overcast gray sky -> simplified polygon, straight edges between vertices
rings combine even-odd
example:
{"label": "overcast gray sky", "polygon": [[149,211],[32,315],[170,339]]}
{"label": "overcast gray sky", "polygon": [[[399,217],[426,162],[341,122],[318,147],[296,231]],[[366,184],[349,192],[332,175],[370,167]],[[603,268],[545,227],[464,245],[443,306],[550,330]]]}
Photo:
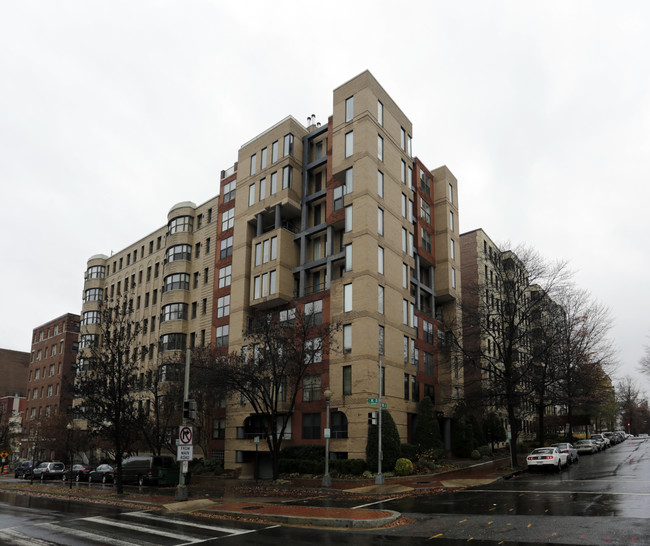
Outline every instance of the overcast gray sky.
{"label": "overcast gray sky", "polygon": [[219,172],[235,163],[239,146],[289,114],[304,123],[311,113],[324,123],[332,108],[332,89],[368,68],[413,122],[413,150],[431,169],[445,163],[459,180],[461,232],[481,227],[495,240],[529,244],[549,259],[568,259],[579,283],[610,309],[614,320],[612,335],[619,350],[620,375],[633,375],[650,333],[650,243],[650,2],[546,1],[387,2],[383,1],[179,1],[0,0],[0,169],[2,246],[0,347],[29,352],[32,328],[70,311],[79,314],[86,261],[92,254],[116,251],[166,223],[166,214],[173,204],[187,200],[200,204],[218,193]]}

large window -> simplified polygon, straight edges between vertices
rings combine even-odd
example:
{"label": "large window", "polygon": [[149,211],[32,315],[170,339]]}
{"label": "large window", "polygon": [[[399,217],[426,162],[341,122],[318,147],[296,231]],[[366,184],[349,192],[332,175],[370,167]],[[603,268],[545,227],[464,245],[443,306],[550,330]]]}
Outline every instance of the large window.
{"label": "large window", "polygon": [[161,336],[160,341],[160,351],[184,350],[186,347],[186,334],[178,333],[173,333]]}
{"label": "large window", "polygon": [[232,256],[233,246],[233,236],[223,239],[220,243],[220,259],[223,259],[229,256]]}
{"label": "large window", "polygon": [[378,273],[383,275],[384,273],[384,250],[383,248],[379,246],[378,249]]}
{"label": "large window", "polygon": [[252,176],[256,174],[257,159],[256,154],[251,155],[250,166],[250,175]]}
{"label": "large window", "polygon": [[171,247],[167,250],[166,259],[168,263],[176,261],[190,261],[192,256],[192,249],[190,245],[184,244],[179,245],[175,245]]}
{"label": "large window", "polygon": [[353,228],[353,205],[349,205],[345,207],[345,232],[351,232]]}
{"label": "large window", "polygon": [[345,354],[351,352],[352,346],[352,324],[347,324],[343,326],[343,348]]}
{"label": "large window", "polygon": [[383,286],[382,285],[378,285],[378,312],[384,315],[385,297],[385,291]]}
{"label": "large window", "polygon": [[168,275],[164,280],[164,290],[165,292],[173,290],[190,290],[190,275],[186,273],[179,273],[177,274]]}
{"label": "large window", "polygon": [[384,196],[384,176],[382,172],[378,171],[377,183],[377,187],[378,197],[383,198]]}
{"label": "large window", "polygon": [[292,184],[292,167],[290,166],[285,166],[282,170],[282,189],[284,189],[291,188]]}
{"label": "large window", "polygon": [[219,275],[218,280],[219,278],[218,284],[219,288],[223,288],[231,284],[231,276],[232,266],[228,265],[219,269]]}
{"label": "large window", "polygon": [[317,300],[305,304],[304,311],[305,318],[308,326],[314,326],[322,324],[323,316],[323,304],[322,300]]}
{"label": "large window", "polygon": [[174,303],[163,306],[161,318],[161,322],[164,322],[174,320],[187,320],[188,316],[188,304],[182,303]]}
{"label": "large window", "polygon": [[383,125],[383,104],[382,102],[378,100],[377,107],[377,120],[379,125]]}
{"label": "large window", "polygon": [[347,98],[345,102],[345,121],[348,122],[352,120],[354,116],[354,96]]}
{"label": "large window", "polygon": [[224,185],[223,191],[223,203],[226,203],[230,201],[235,198],[236,194],[236,179]]}
{"label": "large window", "polygon": [[83,313],[82,326],[86,326],[92,324],[100,324],[100,311],[89,311]]}
{"label": "large window", "polygon": [[285,156],[294,154],[293,153],[294,136],[292,134],[288,134],[284,136],[283,155]]}
{"label": "large window", "polygon": [[344,285],[344,312],[348,312],[352,311],[353,307],[353,287],[351,283]]}
{"label": "large window", "polygon": [[229,334],[229,325],[224,325],[223,326],[219,326],[216,328],[215,347],[224,347],[228,346]]}
{"label": "large window", "polygon": [[87,279],[105,279],[105,266],[92,266],[87,269]]}
{"label": "large window", "polygon": [[352,367],[349,365],[343,367],[342,372],[342,387],[343,395],[352,395]]}
{"label": "large window", "polygon": [[233,227],[234,225],[234,216],[235,208],[233,207],[223,212],[222,217],[222,221],[221,230],[224,231]]}
{"label": "large window", "polygon": [[384,213],[383,209],[379,208],[378,209],[378,235],[383,236],[384,234]]}
{"label": "large window", "polygon": [[423,371],[425,374],[433,376],[434,374],[434,358],[432,353],[423,352]]}
{"label": "large window", "polygon": [[421,235],[422,247],[425,252],[430,253],[432,252],[431,234],[423,228],[421,230]]}
{"label": "large window", "polygon": [[429,204],[423,199],[421,197],[420,202],[420,213],[422,219],[426,222],[430,224],[431,222],[431,208]]}
{"label": "large window", "polygon": [[321,400],[321,375],[312,375],[310,376],[306,376],[303,378],[302,389],[302,401],[305,402],[317,401]]}
{"label": "large window", "polygon": [[321,434],[320,430],[321,424],[321,413],[302,413],[302,439],[320,439]]}
{"label": "large window", "polygon": [[354,152],[354,140],[353,131],[351,131],[345,134],[345,157],[347,158],[352,156]]}
{"label": "large window", "polygon": [[85,291],[84,302],[97,301],[101,301],[103,297],[103,288],[92,288]]}
{"label": "large window", "polygon": [[255,203],[255,184],[251,184],[249,187],[249,196],[248,205],[251,206]]}
{"label": "large window", "polygon": [[379,135],[378,134],[377,147],[377,151],[378,159],[383,162],[383,138]]}
{"label": "large window", "polygon": [[213,419],[212,426],[212,439],[219,440],[225,440],[225,419]]}
{"label": "large window", "polygon": [[318,363],[322,362],[322,341],[320,337],[315,337],[305,341],[305,364],[311,364]]}
{"label": "large window", "polygon": [[434,344],[434,331],[433,324],[427,320],[422,321],[423,328],[422,326],[423,334],[423,341],[430,344]]}
{"label": "large window", "polygon": [[[95,334],[83,334],[81,337],[81,341],[80,348],[85,349],[83,348],[88,348],[97,347],[99,344],[99,335]],[[37,375],[40,370],[36,370]],[[39,379],[36,376],[35,379]]]}
{"label": "large window", "polygon": [[266,147],[261,150],[261,168],[262,170],[266,168],[267,166],[267,162],[268,150]]}
{"label": "large window", "polygon": [[169,234],[172,235],[179,232],[191,232],[193,229],[193,217],[189,216],[183,216],[172,219],[168,225]]}
{"label": "large window", "polygon": [[294,308],[284,310],[280,311],[279,316],[279,320],[280,326],[287,327],[294,327],[295,325],[296,309]]}

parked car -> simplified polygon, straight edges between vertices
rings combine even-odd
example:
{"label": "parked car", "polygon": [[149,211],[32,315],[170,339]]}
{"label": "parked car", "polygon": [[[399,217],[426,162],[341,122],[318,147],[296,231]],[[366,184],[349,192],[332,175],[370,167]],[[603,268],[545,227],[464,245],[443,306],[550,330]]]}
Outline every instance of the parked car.
{"label": "parked car", "polygon": [[598,451],[603,451],[607,447],[604,441],[601,437],[597,435],[589,439],[597,443]]}
{"label": "parked car", "polygon": [[101,464],[93,470],[89,472],[88,477],[88,482],[114,483],[114,471],[113,467],[107,464]]}
{"label": "parked car", "polygon": [[612,432],[603,432],[603,434],[606,438],[610,440],[610,445],[615,445],[621,442],[622,441],[618,435],[616,433]]}
{"label": "parked car", "polygon": [[88,481],[88,476],[93,467],[81,464],[74,464],[71,469],[66,470],[63,475],[63,481],[71,479],[77,482],[84,481]]}
{"label": "parked car", "polygon": [[39,465],[41,461],[26,460],[21,463],[16,468],[14,474],[16,478],[22,478],[26,479],[30,477],[32,473],[32,469]]}
{"label": "parked car", "polygon": [[579,454],[591,454],[596,453],[600,451],[600,449],[596,441],[589,439],[581,440],[576,442],[575,446]]}
{"label": "parked car", "polygon": [[139,485],[158,485],[162,486],[173,485],[177,485],[179,478],[179,470],[178,465],[173,457],[169,456],[133,456],[124,460],[122,464],[122,479],[123,483],[136,483]]}
{"label": "parked car", "polygon": [[555,447],[543,447],[533,450],[527,457],[527,461],[528,469],[531,470],[535,468],[551,468],[559,471],[568,465],[568,453],[562,453]]}
{"label": "parked car", "polygon": [[576,448],[570,443],[565,442],[561,443],[552,444],[551,447],[556,447],[562,453],[566,453],[568,456],[568,465],[575,463],[573,462],[578,462],[578,452]]}
{"label": "parked car", "polygon": [[64,463],[56,461],[50,461],[46,462],[41,462],[38,466],[34,468],[33,474],[35,479],[39,479],[43,481],[47,479],[61,479],[65,471],[65,467]]}
{"label": "parked car", "polygon": [[596,434],[592,434],[590,438],[593,439],[600,440],[604,443],[604,447],[606,448],[611,446],[611,444],[610,440],[601,433],[594,433]]}

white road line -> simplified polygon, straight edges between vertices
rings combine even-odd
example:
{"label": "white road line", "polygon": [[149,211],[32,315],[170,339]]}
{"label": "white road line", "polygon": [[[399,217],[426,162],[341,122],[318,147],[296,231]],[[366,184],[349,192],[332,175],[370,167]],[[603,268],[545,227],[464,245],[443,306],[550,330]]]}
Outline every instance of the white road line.
{"label": "white road line", "polygon": [[221,527],[174,519],[167,519],[151,514],[144,512],[132,512],[120,514],[122,516],[131,516],[150,520],[170,522],[179,525],[221,532],[233,535],[245,534],[255,532],[255,530],[243,530],[232,528]]}
{"label": "white road line", "polygon": [[105,518],[101,516],[85,518],[82,521],[88,521],[114,527],[117,527],[136,531],[185,541],[189,543],[194,543],[202,541],[202,539],[196,539],[193,537],[183,534],[164,531],[148,527],[144,528],[140,526],[121,522],[116,520]]}
{"label": "white road line", "polygon": [[7,544],[11,544],[17,546],[52,546],[54,543],[29,536],[11,528],[6,528],[0,531],[0,543]]}
{"label": "white road line", "polygon": [[383,503],[398,499],[400,497],[395,497],[393,498],[385,499],[370,503],[353,507],[352,509],[359,509],[374,505]]}
{"label": "white road line", "polygon": [[520,493],[543,494],[569,494],[592,495],[608,495],[631,496],[645,496],[650,497],[650,493],[619,492],[603,491],[586,491],[564,490],[491,490],[469,489],[455,491],[455,493],[471,493],[475,492],[488,493],[501,493],[505,494]]}
{"label": "white road line", "polygon": [[76,529],[49,523],[38,525],[55,531],[62,532],[66,534],[93,541],[94,542],[99,542],[104,545],[109,546],[133,546],[134,542],[127,542],[117,539],[101,536],[96,533],[91,533]]}

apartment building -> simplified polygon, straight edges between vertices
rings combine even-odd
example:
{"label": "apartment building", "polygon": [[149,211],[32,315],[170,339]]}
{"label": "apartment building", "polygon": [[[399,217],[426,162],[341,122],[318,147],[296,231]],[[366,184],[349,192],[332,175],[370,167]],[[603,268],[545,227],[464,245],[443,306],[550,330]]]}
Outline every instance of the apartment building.
{"label": "apartment building", "polygon": [[0,348],[0,375],[3,379],[0,389],[0,396],[11,396],[18,394],[22,396],[26,395],[27,382],[29,371],[30,353],[26,352]]}
{"label": "apartment building", "polygon": [[504,386],[510,379],[504,376],[504,366],[503,355],[508,354],[513,372],[522,375],[514,389],[519,393],[520,400],[516,407],[518,429],[525,437],[532,436],[534,428],[535,407],[530,373],[534,368],[529,333],[533,306],[529,303],[536,287],[529,284],[525,267],[514,252],[500,249],[482,228],[461,234],[460,238],[463,303],[462,322],[462,342],[466,357],[464,361],[465,400],[480,419],[489,412],[495,412],[502,421],[505,430],[508,426],[506,407],[507,401]]}
{"label": "apartment building", "polygon": [[[378,396],[380,362],[383,369],[381,393],[405,443],[412,438],[419,399],[429,395],[447,424],[463,388],[462,372],[442,320],[460,322],[456,302],[460,294],[460,276],[457,181],[445,166],[432,171],[412,153],[412,123],[367,70],[333,91],[333,114],[322,125],[309,118],[306,127],[290,116],[243,145],[239,150],[234,219],[232,274],[228,346],[239,351],[245,342],[243,334],[256,312],[278,312],[281,320],[297,311],[318,317],[318,321],[342,324],[338,351],[325,352],[304,383],[285,435],[285,445],[323,442],[326,402],[322,392],[331,391],[332,457],[365,458],[369,411],[377,410],[367,400]],[[264,454],[256,453],[254,415],[249,407],[237,401],[227,407],[225,468],[238,467],[251,476],[255,459],[264,475]]]}
{"label": "apartment building", "polygon": [[[78,314],[67,313],[33,329],[31,356],[29,367],[23,427],[24,438],[34,437],[36,428],[42,425],[44,421],[67,413],[72,404],[72,394],[71,389],[74,367],[76,363],[79,344],[80,318]],[[28,442],[23,442],[22,456],[27,456],[29,447]]]}
{"label": "apartment building", "polygon": [[[319,323],[341,323],[339,351],[325,351],[303,384],[294,413],[289,418],[285,445],[323,442],[326,407],[323,391],[331,390],[331,452],[334,457],[364,459],[369,413],[378,409],[367,402],[378,395],[380,362],[383,370],[382,396],[395,421],[403,442],[411,440],[420,398],[432,397],[448,438],[451,412],[463,394],[463,372],[452,346],[448,324],[460,324],[457,302],[461,286],[458,192],[457,181],[445,166],[432,170],[413,154],[412,123],[367,70],[333,91],[333,113],[321,124],[311,117],[305,126],[290,115],[241,146],[234,166],[220,173],[220,194],[201,206],[183,202],[172,208],[163,227],[112,256],[91,256],[86,273],[82,314],[82,347],[96,342],[99,300],[132,289],[137,316],[145,324],[141,345],[148,347],[145,366],[153,366],[164,354],[209,344],[221,355],[242,349],[245,334],[257,312],[272,313],[287,321],[298,311],[318,318]],[[225,468],[240,468],[243,475],[253,475],[256,452],[261,477],[269,467],[265,443],[253,443],[259,424],[252,410],[235,395],[227,400],[215,400],[212,423],[213,444],[207,457],[224,459]]]}

